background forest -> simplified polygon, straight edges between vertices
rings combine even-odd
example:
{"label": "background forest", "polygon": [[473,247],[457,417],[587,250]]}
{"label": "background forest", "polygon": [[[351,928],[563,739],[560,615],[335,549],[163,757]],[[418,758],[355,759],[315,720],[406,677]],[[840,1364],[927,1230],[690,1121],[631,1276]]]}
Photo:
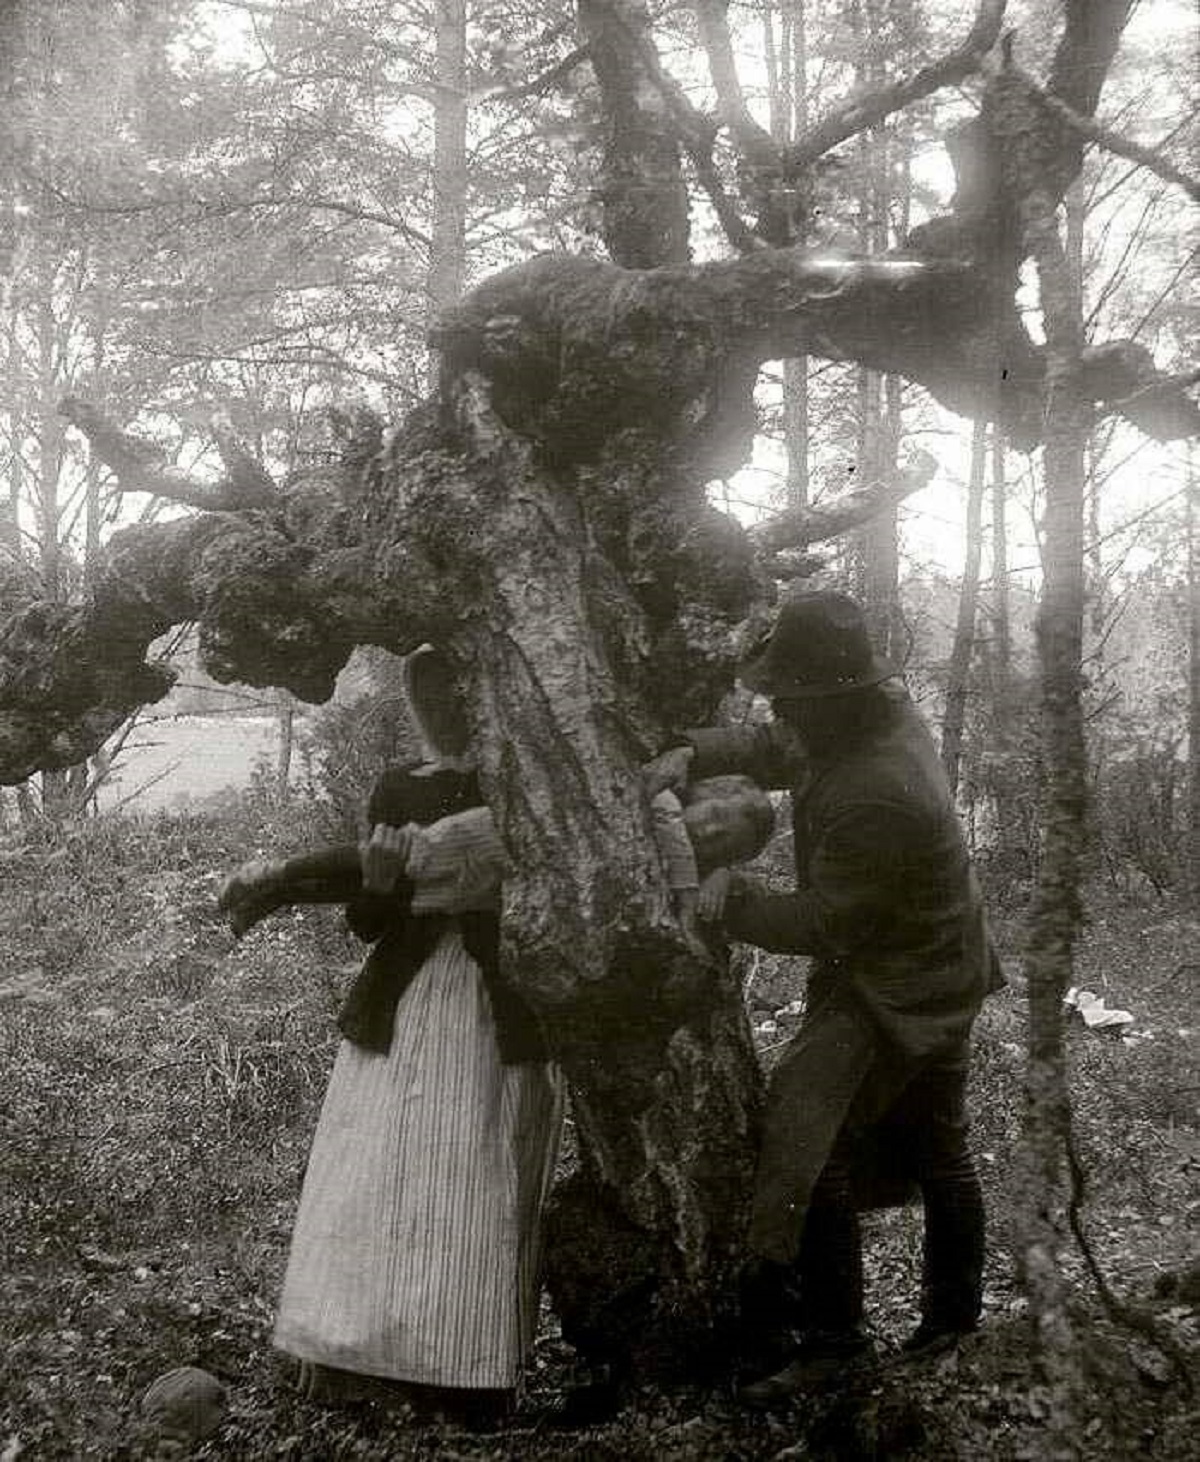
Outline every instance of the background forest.
{"label": "background forest", "polygon": [[[335,700],[313,710],[282,689],[231,688],[278,718],[280,753],[242,791],[175,814],[95,813],[96,790],[121,760],[127,727],[90,760],[0,790],[0,1007],[4,1056],[0,1458],[130,1456],[158,1445],[138,1432],[137,1399],[153,1376],[179,1363],[205,1365],[230,1386],[231,1414],[199,1456],[1053,1456],[1071,1434],[1088,1456],[1188,1456],[1195,1414],[1177,1371],[1196,1334],[1197,1273],[1187,1237],[1199,1207],[1194,1031],[1200,884],[1200,481],[1193,442],[1152,440],[1118,415],[1095,420],[1086,443],[1084,673],[1088,816],[1082,859],[1085,926],[1073,977],[1133,1021],[1097,1029],[1065,1011],[1075,1122],[1065,1228],[1090,1236],[1060,1257],[1087,1339],[1088,1401],[1062,1426],[1056,1393],[1029,1371],[1017,1158],[1025,1054],[1024,917],[1038,878],[1045,774],[1035,635],[1046,536],[1042,454],[944,409],[922,387],[852,362],[801,357],[766,365],[756,383],[757,431],[750,461],[708,483],[709,501],[751,526],[787,512],[833,512],[866,488],[885,508],[786,567],[858,594],[940,738],[1013,982],[981,1020],[974,1117],[994,1226],[985,1333],[956,1359],[910,1377],[905,1407],[876,1397],[872,1432],[833,1410],[796,1427],[742,1419],[723,1398],[650,1387],[624,1415],[583,1435],[554,1435],[546,1422],[573,1362],[547,1313],[525,1426],[505,1439],[409,1431],[395,1417],[325,1415],[294,1400],[266,1342],[305,1151],[333,1051],[332,1014],[357,952],[328,912],[287,915],[235,945],[214,908],[219,879],[246,856],[290,852],[355,826],[375,767],[411,746],[392,656],[364,650]],[[0,16],[3,172],[0,194],[0,621],[38,600],[74,604],[89,590],[114,531],[188,514],[222,476],[213,431],[245,444],[276,481],[319,483],[378,420],[397,421],[438,381],[428,338],[444,310],[490,274],[548,248],[603,259],[608,114],[571,5],[460,0],[24,0]],[[784,148],[839,102],[916,72],[967,28],[970,7],[919,0],[746,0],[725,11],[748,114],[690,162],[691,249],[700,262],[730,252],[722,199],[757,196],[745,142],[755,124]],[[1167,375],[1185,375],[1196,359],[1195,228],[1186,189],[1108,149],[1089,146],[1062,208],[1066,258],[1086,340],[1134,339]],[[979,103],[974,77],[891,113],[822,157],[804,200],[769,190],[756,227],[804,210],[821,256],[883,255],[945,209],[955,189],[944,135]],[[1179,169],[1195,151],[1195,14],[1174,0],[1136,4],[1104,89],[1100,120]],[[705,5],[650,4],[656,51],[689,105],[705,114],[728,101],[703,56]],[[920,1222],[901,1210],[878,1216],[875,1324],[887,1342],[909,1326]],[[63,397],[86,399],[155,447],[159,492],[133,491],[58,411]],[[764,1061],[792,1027],[803,986],[795,963],[757,955],[743,964],[747,1001]],[[1031,0],[1007,8],[1022,66],[1042,77],[1052,50],[1058,7]],[[166,648],[186,670],[168,708],[210,711],[214,695],[181,628]],[[939,472],[915,493],[908,467],[923,450]],[[1031,274],[1018,301],[1035,336],[1041,327]],[[777,839],[764,870],[786,881],[790,853]],[[724,715],[757,714],[734,696]]]}

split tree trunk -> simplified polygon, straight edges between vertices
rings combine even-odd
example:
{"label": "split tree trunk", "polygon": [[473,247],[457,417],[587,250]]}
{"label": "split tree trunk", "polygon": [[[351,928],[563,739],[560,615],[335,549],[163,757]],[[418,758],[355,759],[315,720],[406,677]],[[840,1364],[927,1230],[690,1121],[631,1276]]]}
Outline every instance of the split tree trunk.
{"label": "split tree trunk", "polygon": [[681,941],[651,838],[638,770],[682,714],[712,711],[684,694],[677,675],[690,675],[693,695],[706,684],[675,625],[688,604],[640,604],[616,565],[629,550],[628,504],[638,504],[637,543],[679,541],[673,523],[704,518],[702,485],[671,474],[669,460],[651,438],[582,476],[550,470],[530,443],[506,430],[491,411],[486,390],[468,378],[455,395],[458,428],[470,443],[472,510],[486,514],[488,538],[456,566],[471,601],[436,637],[456,658],[472,715],[481,777],[518,872],[504,887],[505,969],[541,1014],[570,1082],[580,1168],[555,1199],[550,1217],[549,1280],[565,1334],[592,1358],[658,1372],[689,1364],[712,1339],[725,1288],[738,1260],[752,1173],[760,1078],[739,990],[723,958],[701,961]]}

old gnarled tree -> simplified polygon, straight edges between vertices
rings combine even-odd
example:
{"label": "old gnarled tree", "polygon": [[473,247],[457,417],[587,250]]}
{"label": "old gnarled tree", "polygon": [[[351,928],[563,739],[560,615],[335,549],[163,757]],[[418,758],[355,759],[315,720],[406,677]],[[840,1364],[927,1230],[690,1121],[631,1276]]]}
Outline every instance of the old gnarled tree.
{"label": "old gnarled tree", "polygon": [[[378,644],[401,654],[427,639],[446,646],[460,668],[484,785],[520,872],[505,889],[506,969],[542,1013],[572,1081],[581,1170],[558,1204],[556,1296],[570,1334],[601,1355],[683,1356],[710,1317],[738,1256],[759,1095],[759,1075],[738,990],[722,963],[698,960],[678,934],[651,838],[637,767],[677,729],[707,719],[733,681],[737,628],[770,598],[772,554],[837,532],[879,503],[869,492],[834,510],[781,516],[754,539],[706,503],[705,482],[745,460],[754,430],[753,383],[763,361],[805,353],[902,374],[960,413],[999,420],[1018,444],[1041,437],[1046,356],[1027,334],[1013,299],[1031,216],[1052,212],[1080,165],[1081,144],[1129,9],[1113,0],[1068,0],[1045,93],[998,49],[1004,4],[985,0],[963,42],[911,78],[853,100],[784,147],[755,125],[739,90],[721,3],[695,4],[716,85],[717,115],[697,113],[658,63],[641,0],[579,0],[579,22],[610,122],[600,195],[612,262],[544,255],[489,279],[446,315],[436,340],[444,367],[436,396],[394,429],[354,440],[341,471],[277,486],[233,439],[221,439],[227,477],[210,494],[176,478],[90,403],[67,401],[62,410],[127,486],[193,503],[197,515],[115,535],[103,570],[79,605],[31,604],[0,628],[0,781],[79,762],[134,708],[165,693],[170,673],[145,661],[146,646],[172,624],[194,620],[209,673],[322,700],[355,644]],[[794,197],[822,154],[893,110],[971,74],[983,78],[979,113],[948,140],[960,184],[951,212],[916,229],[903,248],[877,258],[827,257],[805,250],[803,213],[781,223],[771,202],[785,185]],[[1083,352],[1080,389],[1099,411],[1120,411],[1159,439],[1194,434],[1200,414],[1179,380],[1161,379],[1142,347],[1117,341]],[[737,256],[705,265],[688,263],[685,165],[709,195]],[[711,148],[722,127],[749,163],[739,198],[722,185]],[[924,463],[884,493],[894,496],[928,479]]]}

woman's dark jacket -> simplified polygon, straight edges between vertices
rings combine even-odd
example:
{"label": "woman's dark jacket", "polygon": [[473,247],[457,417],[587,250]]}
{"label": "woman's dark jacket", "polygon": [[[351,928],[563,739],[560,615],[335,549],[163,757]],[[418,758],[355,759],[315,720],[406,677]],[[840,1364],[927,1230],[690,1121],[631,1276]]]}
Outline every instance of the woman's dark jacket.
{"label": "woman's dark jacket", "polygon": [[[389,1051],[397,1005],[452,920],[445,914],[412,914],[409,909],[414,887],[402,878],[390,894],[362,892],[346,905],[347,920],[352,931],[373,946],[340,1011],[337,1024],[345,1037],[363,1048],[381,1053]],[[386,769],[374,786],[367,808],[370,825],[430,824],[447,816],[484,804],[476,777],[445,768],[421,775],[416,764]],[[499,968],[499,919],[493,912],[470,912],[457,915],[465,949],[481,968],[494,1016],[501,1058],[507,1065],[548,1059],[538,1021],[523,999],[501,980]]]}

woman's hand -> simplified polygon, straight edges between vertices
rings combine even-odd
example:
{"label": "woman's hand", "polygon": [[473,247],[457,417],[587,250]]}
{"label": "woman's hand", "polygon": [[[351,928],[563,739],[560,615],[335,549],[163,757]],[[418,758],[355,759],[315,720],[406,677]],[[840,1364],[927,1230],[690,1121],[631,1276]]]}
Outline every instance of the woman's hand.
{"label": "woman's hand", "polygon": [[647,796],[652,798],[665,789],[683,789],[687,784],[690,765],[696,750],[692,745],[681,745],[667,749],[642,767],[642,777]]}
{"label": "woman's hand", "polygon": [[397,881],[405,872],[414,832],[414,824],[399,827],[377,824],[367,842],[360,846],[363,888],[367,893],[388,894],[394,890]]}
{"label": "woman's hand", "polygon": [[720,867],[708,874],[700,883],[697,905],[697,912],[701,920],[710,923],[721,921],[724,914],[725,905],[733,880],[732,871],[726,867]]}

